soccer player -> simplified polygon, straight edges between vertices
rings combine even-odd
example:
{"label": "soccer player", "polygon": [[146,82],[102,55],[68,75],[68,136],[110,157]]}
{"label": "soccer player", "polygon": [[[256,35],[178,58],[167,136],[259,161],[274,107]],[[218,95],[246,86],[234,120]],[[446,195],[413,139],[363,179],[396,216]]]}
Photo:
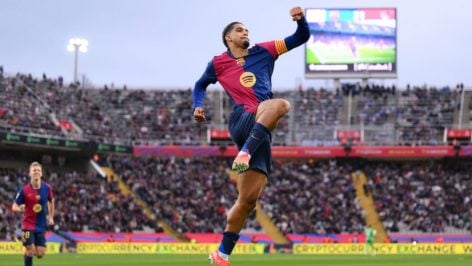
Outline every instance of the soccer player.
{"label": "soccer player", "polygon": [[372,228],[369,225],[364,228],[365,236],[365,255],[369,254],[371,255],[375,255],[375,249],[374,244],[375,240],[374,239],[376,234],[376,230]]}
{"label": "soccer player", "polygon": [[34,254],[37,258],[41,258],[45,255],[46,245],[46,240],[45,236],[46,226],[54,224],[54,207],[53,194],[51,186],[41,180],[42,176],[42,166],[38,162],[34,162],[29,166],[30,183],[26,184],[18,193],[12,206],[12,210],[15,212],[25,212],[22,221],[22,228],[21,239],[26,250],[24,256],[24,266],[33,266],[33,258]]}
{"label": "soccer player", "polygon": [[218,249],[210,254],[209,259],[213,265],[222,266],[230,265],[228,259],[239,237],[239,233],[243,226],[248,216],[253,210],[270,174],[271,154],[271,131],[275,129],[279,120],[290,110],[290,104],[287,100],[279,98],[273,99],[271,81],[275,60],[282,54],[306,42],[310,36],[308,25],[302,8],[296,7],[290,9],[291,18],[297,23],[297,28],[294,34],[283,39],[259,43],[249,49],[249,30],[241,22],[232,22],[225,27],[222,34],[222,40],[227,50],[211,60],[201,78],[196,82],[193,94],[194,117],[196,121],[201,122],[205,120],[205,114],[202,106],[207,86],[214,83],[219,82],[231,98],[233,103],[233,110],[230,116],[228,126],[232,140],[237,145],[239,152],[232,165],[232,170],[237,170],[239,174],[237,183],[238,197],[228,214],[227,221],[223,237]]}

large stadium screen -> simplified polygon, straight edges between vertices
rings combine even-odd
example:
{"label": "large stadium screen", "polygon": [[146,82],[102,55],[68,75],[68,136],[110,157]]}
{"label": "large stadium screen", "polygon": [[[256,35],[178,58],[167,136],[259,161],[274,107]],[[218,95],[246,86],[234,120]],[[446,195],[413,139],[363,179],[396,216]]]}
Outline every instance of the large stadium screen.
{"label": "large stadium screen", "polygon": [[305,73],[307,78],[396,78],[397,62],[397,24],[395,8],[345,8],[341,9],[327,8],[306,9],[306,17],[310,28],[311,36],[305,46]]}

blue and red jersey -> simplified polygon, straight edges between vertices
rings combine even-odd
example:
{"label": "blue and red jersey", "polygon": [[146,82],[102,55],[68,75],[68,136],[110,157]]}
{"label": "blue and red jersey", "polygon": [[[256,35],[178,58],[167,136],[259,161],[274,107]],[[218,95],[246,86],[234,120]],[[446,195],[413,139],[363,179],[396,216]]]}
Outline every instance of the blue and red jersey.
{"label": "blue and red jersey", "polygon": [[308,25],[304,17],[297,22],[297,31],[292,35],[282,40],[277,40],[259,43],[248,49],[248,55],[238,58],[233,57],[229,50],[214,58],[209,63],[202,77],[196,82],[193,94],[193,108],[202,106],[207,86],[214,83],[219,82],[231,98],[234,105],[243,105],[245,111],[255,113],[259,103],[272,98],[272,88],[271,79],[274,67],[275,60],[282,54],[306,42],[310,36]]}
{"label": "blue and red jersey", "polygon": [[46,231],[47,222],[46,218],[48,214],[48,201],[53,201],[53,192],[51,186],[45,182],[41,182],[41,185],[39,189],[36,189],[32,187],[31,183],[29,183],[22,188],[20,190],[16,196],[15,203],[19,205],[25,204],[25,211],[24,216],[22,220],[22,230],[29,230],[38,232],[42,232]]}

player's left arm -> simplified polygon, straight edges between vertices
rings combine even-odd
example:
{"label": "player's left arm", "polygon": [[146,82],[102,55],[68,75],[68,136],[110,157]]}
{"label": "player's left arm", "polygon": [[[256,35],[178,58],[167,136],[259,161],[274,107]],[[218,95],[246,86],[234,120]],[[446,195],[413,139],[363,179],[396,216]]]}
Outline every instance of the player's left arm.
{"label": "player's left arm", "polygon": [[293,7],[290,11],[293,20],[297,22],[297,27],[296,32],[289,36],[284,39],[280,39],[273,41],[266,42],[258,44],[259,46],[263,47],[269,51],[273,58],[277,58],[278,56],[283,54],[301,45],[307,41],[310,37],[310,33],[308,24],[305,18],[303,9],[299,7]]}
{"label": "player's left arm", "polygon": [[310,37],[310,33],[308,24],[306,20],[303,8],[299,7],[295,7],[290,10],[290,15],[292,16],[292,20],[296,21],[297,23],[297,28],[294,34],[293,34],[289,36],[284,39],[285,45],[288,51],[303,44],[303,43],[307,42]]}
{"label": "player's left arm", "polygon": [[54,219],[55,207],[53,194],[51,186],[49,191],[48,198],[48,217],[49,215],[48,221],[48,225],[54,225]]}

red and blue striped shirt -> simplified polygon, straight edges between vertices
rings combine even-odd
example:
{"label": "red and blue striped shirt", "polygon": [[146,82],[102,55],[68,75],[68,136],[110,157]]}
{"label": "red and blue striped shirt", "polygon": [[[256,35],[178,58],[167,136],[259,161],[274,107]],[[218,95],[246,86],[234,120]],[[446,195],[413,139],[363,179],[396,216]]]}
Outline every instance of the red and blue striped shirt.
{"label": "red and blue striped shirt", "polygon": [[245,111],[255,113],[259,103],[272,98],[272,86],[271,79],[274,67],[275,60],[282,54],[306,42],[310,36],[308,25],[304,17],[297,21],[298,26],[296,32],[283,40],[270,41],[258,44],[248,49],[248,55],[238,58],[233,57],[229,50],[215,57],[209,63],[205,71],[199,80],[195,84],[193,95],[193,108],[202,106],[207,86],[214,83],[219,82],[231,98],[234,105],[243,105]]}
{"label": "red and blue striped shirt", "polygon": [[25,204],[25,211],[24,216],[22,220],[22,230],[29,230],[37,232],[42,232],[46,231],[47,222],[46,218],[48,214],[48,201],[53,201],[53,192],[51,186],[45,182],[41,182],[41,185],[39,189],[34,189],[30,183],[21,188],[16,196],[15,201],[17,205]]}

